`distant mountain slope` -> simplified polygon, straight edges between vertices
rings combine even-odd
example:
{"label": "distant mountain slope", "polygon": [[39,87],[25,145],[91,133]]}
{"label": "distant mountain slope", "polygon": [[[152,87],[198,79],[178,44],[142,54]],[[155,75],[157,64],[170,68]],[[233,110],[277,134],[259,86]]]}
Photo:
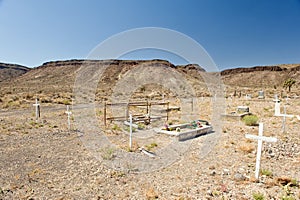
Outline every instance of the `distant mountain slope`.
{"label": "distant mountain slope", "polygon": [[[47,62],[38,67],[32,69],[22,76],[6,81],[0,82],[0,96],[4,96],[5,102],[18,98],[15,96],[22,96],[19,99],[31,100],[36,97],[40,97],[43,102],[62,103],[67,101],[71,101],[75,81],[78,70],[82,67],[95,66],[87,71],[86,79],[95,74],[97,67],[107,67],[99,79],[98,87],[96,93],[96,100],[102,101],[107,99],[112,93],[117,83],[136,67],[141,66],[151,66],[155,67],[160,66],[164,68],[170,68],[177,71],[195,88],[195,92],[199,95],[209,95],[206,84],[204,82],[201,73],[205,73],[205,70],[195,64],[176,66],[165,60],[68,60],[64,61],[55,61]],[[144,98],[149,95],[153,97],[161,97],[163,93],[167,96],[172,95],[170,89],[158,85],[151,85],[141,86],[135,92],[135,96]],[[142,77],[147,76],[147,72],[138,75]],[[162,73],[161,78],[165,77]]]}
{"label": "distant mountain slope", "polygon": [[19,76],[29,71],[30,69],[30,68],[23,66],[15,64],[0,63],[0,82],[7,80],[9,80]]}
{"label": "distant mountain slope", "polygon": [[300,86],[300,64],[281,64],[283,65],[271,66],[258,66],[246,68],[240,68],[228,69],[221,72],[221,75],[225,84],[227,85],[239,87],[268,88],[273,87],[278,88],[276,87],[281,87],[284,81],[289,78],[292,78],[296,80],[296,86]]}
{"label": "distant mountain slope", "polygon": [[[161,66],[166,69],[170,68],[180,73],[182,78],[188,81],[193,88],[197,96],[210,96],[214,92],[212,88],[208,91],[207,84],[204,80],[211,80],[212,77],[221,75],[221,77],[226,89],[226,96],[236,93],[243,95],[248,94],[257,95],[258,90],[264,90],[269,97],[286,92],[282,86],[285,80],[292,78],[296,80],[296,84],[293,86],[291,95],[300,95],[300,64],[268,66],[259,66],[247,68],[242,68],[228,69],[218,73],[205,72],[203,68],[195,64],[176,66],[167,60],[154,60],[75,60],[55,61],[47,62],[38,67],[31,69],[24,66],[0,63],[0,108],[1,102],[12,102],[19,101],[22,106],[24,102],[30,102],[36,97],[40,97],[42,102],[57,103],[63,103],[70,102],[74,95],[73,92],[74,85],[78,71],[83,67],[93,66],[100,67],[106,67],[101,77],[99,77],[98,87],[96,91],[96,100],[99,101],[107,100],[112,94],[118,83],[122,82],[123,78],[135,71],[137,67],[142,65],[149,66]],[[134,96],[140,98],[160,98],[163,96],[170,96],[174,95],[169,88],[155,84],[137,87]],[[95,75],[96,67],[85,71],[87,80]],[[144,69],[143,74],[137,74],[140,78],[147,77],[148,71]],[[162,70],[160,74],[162,79],[166,77],[167,70]],[[183,84],[182,89],[191,92]],[[2,103],[2,107],[6,107],[6,103]]]}

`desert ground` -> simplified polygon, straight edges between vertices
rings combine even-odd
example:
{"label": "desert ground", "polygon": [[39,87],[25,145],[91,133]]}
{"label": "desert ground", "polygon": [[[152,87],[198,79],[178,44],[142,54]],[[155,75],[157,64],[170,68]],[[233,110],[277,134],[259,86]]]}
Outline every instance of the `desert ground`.
{"label": "desert ground", "polygon": [[[81,113],[84,108],[74,106],[71,118],[71,129],[67,123],[66,106],[62,104],[49,105],[41,103],[41,116],[36,122],[33,101],[26,108],[10,109],[3,110],[0,114],[0,170],[0,199],[300,199],[300,122],[296,117],[286,118],[285,130],[282,129],[283,117],[274,116],[274,104],[272,96],[264,99],[237,97],[223,98],[226,114],[236,110],[238,106],[248,106],[251,113],[258,117],[258,122],[262,122],[264,126],[263,136],[278,138],[276,143],[263,142],[259,180],[254,178],[258,141],[245,138],[245,134],[258,135],[258,125],[248,126],[239,118],[221,118],[216,123],[222,126],[219,132],[214,132],[184,141],[178,143],[178,148],[185,144],[188,148],[174,159],[169,155],[172,162],[161,166],[154,170],[147,170],[146,166],[142,170],[134,169],[134,161],[128,166],[123,169],[116,169],[109,164],[118,161],[118,157],[114,155],[115,151],[103,151],[103,147],[99,146],[99,151],[92,151],[85,141],[85,133],[78,131],[76,114]],[[126,149],[129,140],[127,127],[115,122],[110,122],[105,129],[103,125],[103,104],[99,104],[96,108],[94,117],[99,125],[99,130],[94,130],[96,134],[103,134],[120,148]],[[139,132],[133,132],[133,139],[135,150],[125,153],[148,157],[139,151],[137,147],[146,146],[154,153],[168,148],[167,142],[177,140],[172,136],[162,135],[154,133],[140,141],[136,136]],[[200,111],[197,118],[212,121],[212,105],[213,98],[209,97],[197,98],[197,106]],[[287,114],[300,115],[300,103],[298,98],[281,99],[281,113],[285,104]],[[159,162],[159,158],[146,158],[154,163]]]}

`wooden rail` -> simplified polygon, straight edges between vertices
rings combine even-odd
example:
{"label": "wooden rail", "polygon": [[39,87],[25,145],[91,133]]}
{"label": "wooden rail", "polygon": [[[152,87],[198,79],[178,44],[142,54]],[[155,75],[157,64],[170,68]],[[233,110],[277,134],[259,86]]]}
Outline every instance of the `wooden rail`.
{"label": "wooden rail", "polygon": [[[165,110],[167,114],[166,116],[161,116],[167,118],[168,121],[169,117],[169,113],[171,110],[169,106],[169,102],[150,102],[146,101],[144,102],[138,102],[120,103],[104,103],[104,108],[103,112],[104,116],[104,123],[105,127],[107,125],[106,122],[108,120],[123,120],[127,121],[129,118],[129,113],[130,107],[137,107],[139,106],[146,107],[146,113],[144,114],[133,115],[133,117],[143,117],[146,119],[147,118],[150,124],[151,118],[150,114],[151,110],[151,106],[155,105],[166,106],[168,107]],[[107,117],[107,106],[114,106],[125,107],[126,105],[125,116]],[[139,121],[144,121],[146,120],[138,119],[136,120]],[[144,116],[148,115],[148,117],[146,117]]]}

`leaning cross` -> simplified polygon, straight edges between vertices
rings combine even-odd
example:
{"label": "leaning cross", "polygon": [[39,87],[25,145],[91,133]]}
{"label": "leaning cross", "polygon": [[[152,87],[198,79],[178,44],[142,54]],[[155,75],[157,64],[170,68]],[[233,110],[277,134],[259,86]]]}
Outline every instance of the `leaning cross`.
{"label": "leaning cross", "polygon": [[67,105],[67,111],[65,112],[68,116],[68,129],[70,130],[71,125],[70,118],[70,117],[72,113],[69,109],[69,105]]}
{"label": "leaning cross", "polygon": [[262,143],[263,141],[268,142],[277,142],[277,138],[271,137],[269,137],[263,136],[263,123],[259,123],[259,135],[254,135],[246,134],[245,137],[249,139],[251,139],[258,140],[257,155],[256,161],[255,178],[258,179],[259,175],[260,166],[260,162],[262,149]]}
{"label": "leaning cross", "polygon": [[37,122],[40,116],[40,105],[37,98],[36,99],[35,104],[32,105],[36,107],[36,110],[35,108],[36,111],[36,122]]}

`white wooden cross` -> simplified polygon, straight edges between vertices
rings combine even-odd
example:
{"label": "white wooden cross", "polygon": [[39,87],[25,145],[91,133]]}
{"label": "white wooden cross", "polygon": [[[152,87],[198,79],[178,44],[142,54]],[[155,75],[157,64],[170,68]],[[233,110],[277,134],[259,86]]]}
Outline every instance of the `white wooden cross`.
{"label": "white wooden cross", "polygon": [[37,112],[35,112],[36,116],[36,122],[37,122],[40,116],[40,105],[37,98],[36,97],[35,104],[32,105],[36,107],[35,111]]}
{"label": "white wooden cross", "polygon": [[275,103],[275,111],[274,115],[276,116],[280,116],[280,100],[279,99],[275,97],[275,99],[273,100]]}
{"label": "white wooden cross", "polygon": [[67,105],[67,111],[65,112],[68,116],[68,128],[70,131],[71,127],[70,117],[72,113],[69,109],[69,105]]}
{"label": "white wooden cross", "polygon": [[277,138],[271,137],[269,137],[263,136],[263,123],[259,123],[259,132],[258,136],[256,135],[246,134],[245,137],[249,139],[259,140],[258,141],[257,154],[256,161],[255,178],[258,179],[259,175],[260,167],[260,163],[262,148],[262,143],[263,141],[268,142],[277,142]]}

